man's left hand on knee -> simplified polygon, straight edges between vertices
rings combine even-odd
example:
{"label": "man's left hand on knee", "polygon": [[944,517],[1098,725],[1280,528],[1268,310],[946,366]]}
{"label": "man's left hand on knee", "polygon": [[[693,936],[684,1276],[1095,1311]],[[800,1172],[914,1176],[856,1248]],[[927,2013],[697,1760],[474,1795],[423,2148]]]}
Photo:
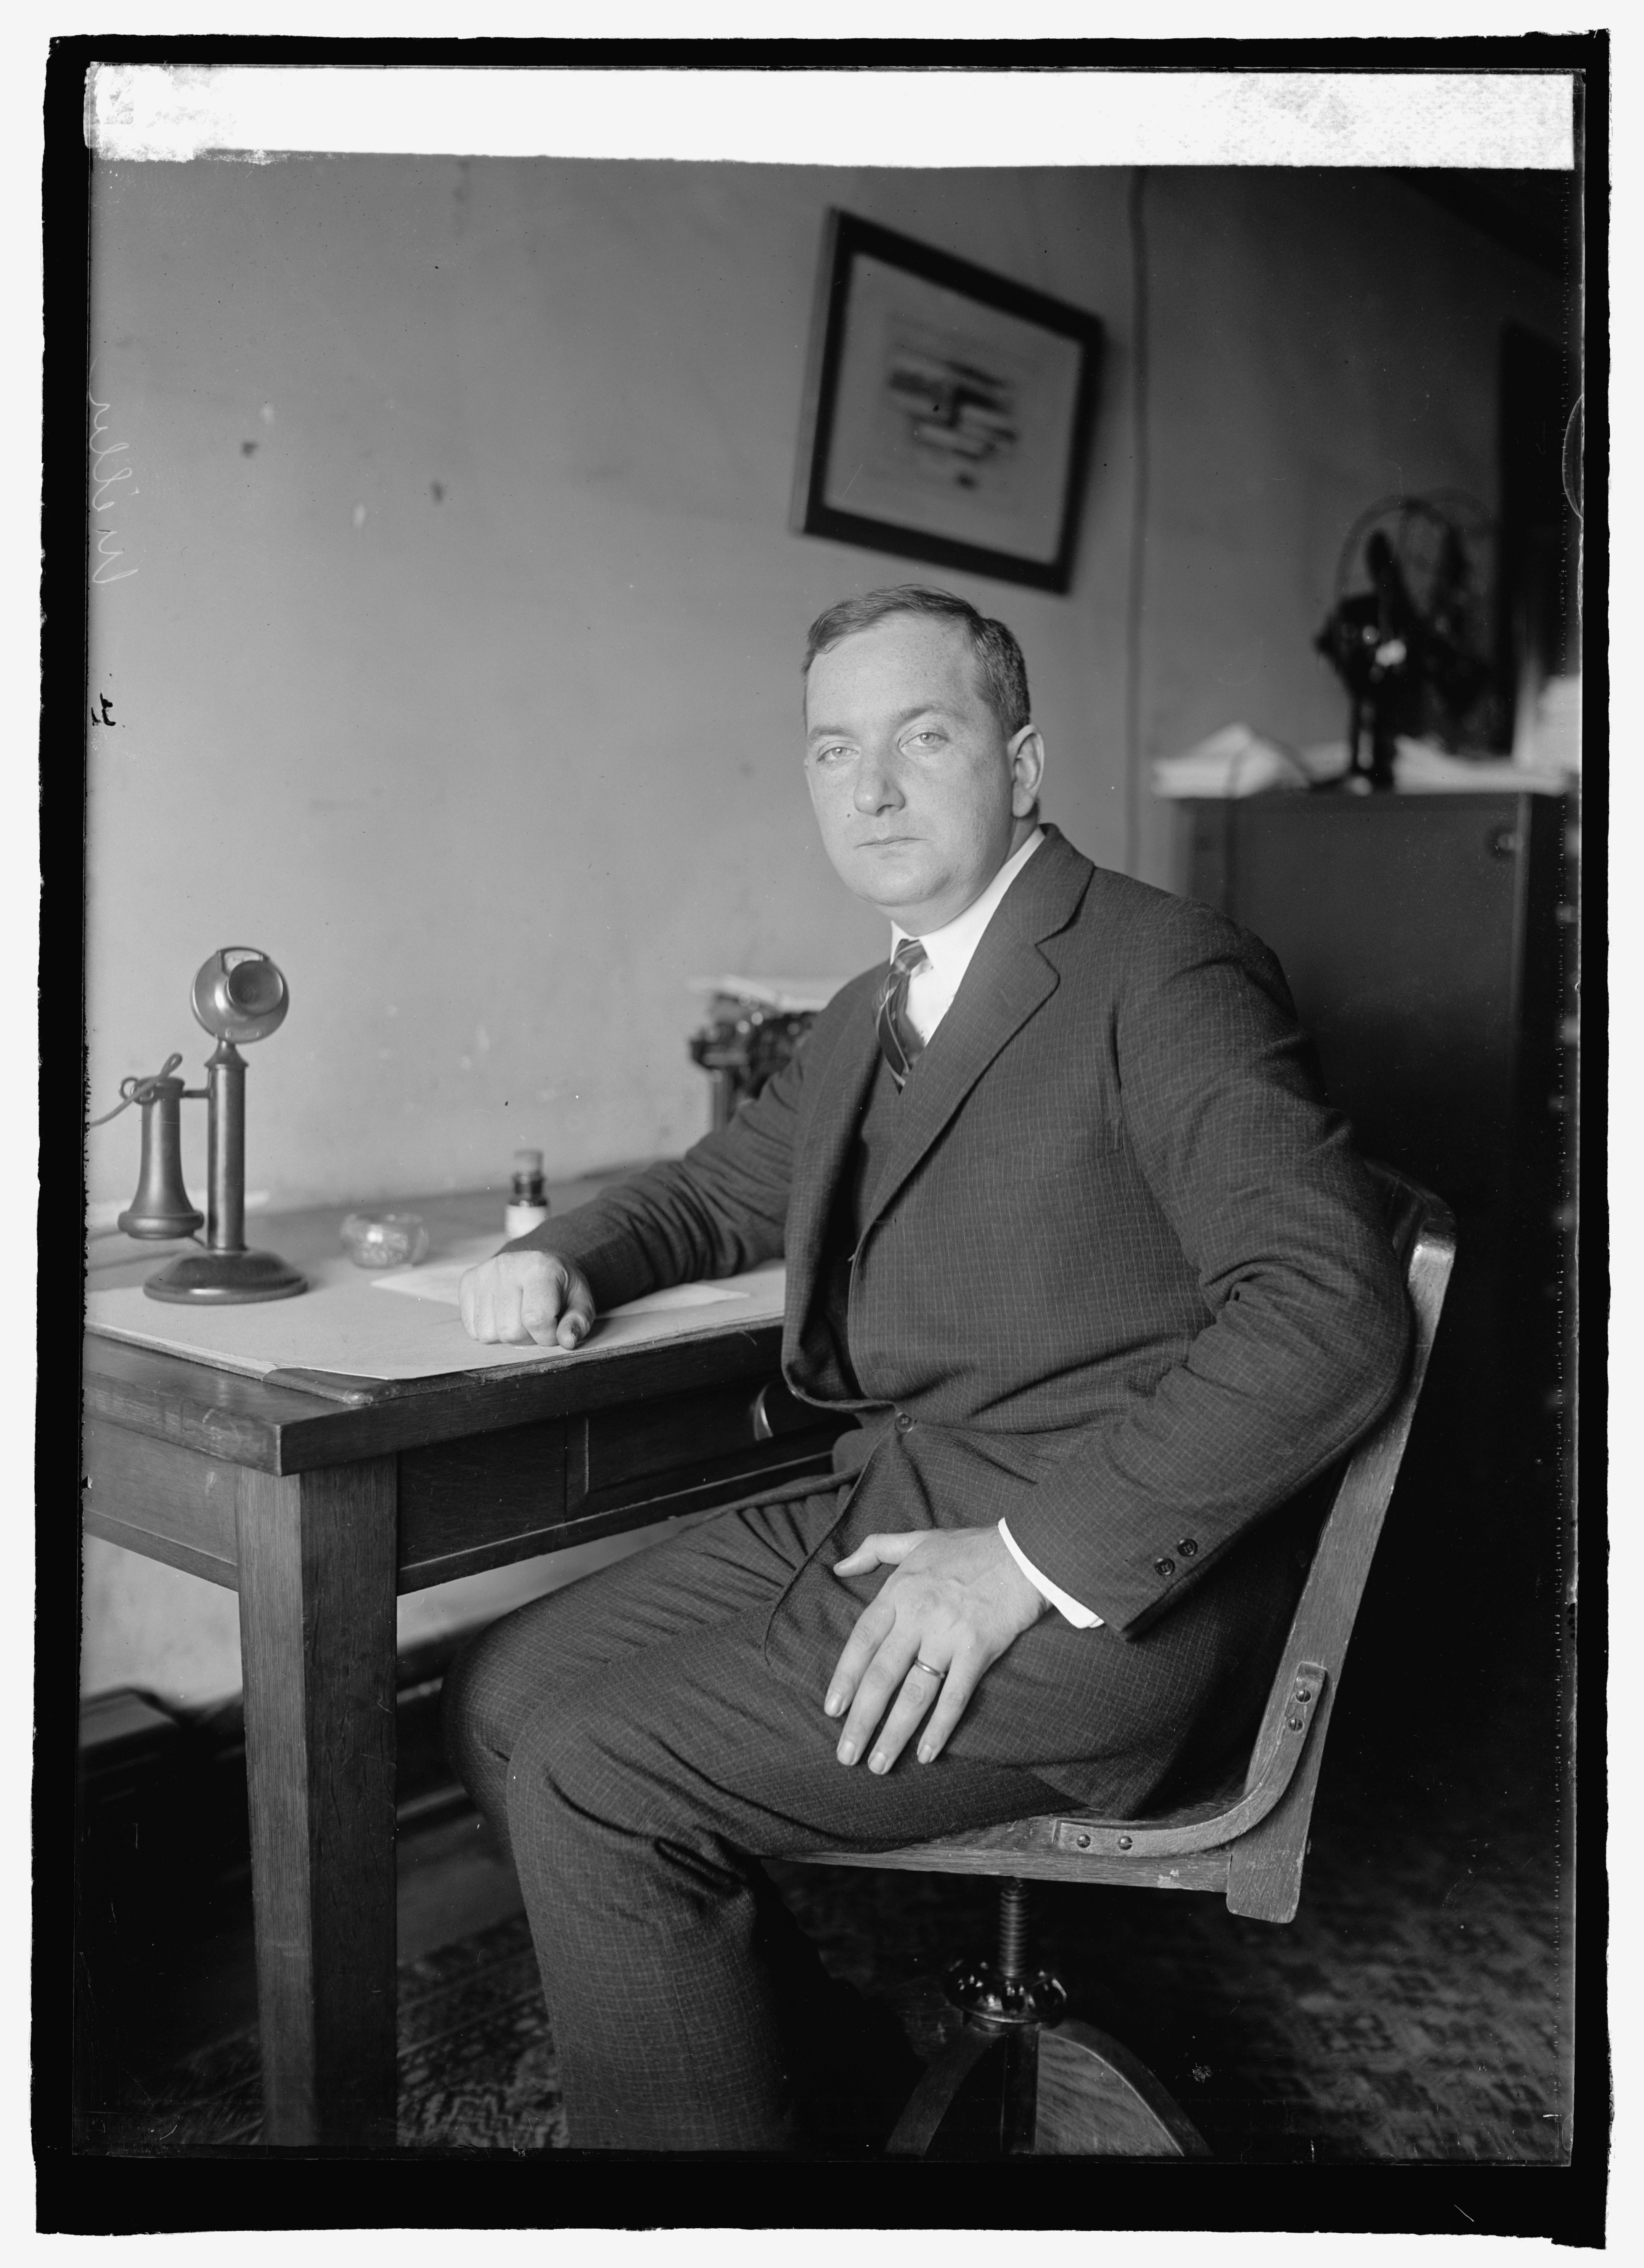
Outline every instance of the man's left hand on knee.
{"label": "man's left hand on knee", "polygon": [[844,1578],[887,1565],[892,1571],[874,1600],[860,1615],[834,1671],[823,1707],[830,1717],[848,1711],[836,1754],[842,1764],[853,1764],[880,1727],[868,1759],[870,1771],[888,1771],[923,1720],[917,1755],[925,1764],[939,1756],[983,1675],[1025,1630],[1049,1611],[1048,1602],[1017,1566],[996,1527],[870,1535],[833,1570]]}

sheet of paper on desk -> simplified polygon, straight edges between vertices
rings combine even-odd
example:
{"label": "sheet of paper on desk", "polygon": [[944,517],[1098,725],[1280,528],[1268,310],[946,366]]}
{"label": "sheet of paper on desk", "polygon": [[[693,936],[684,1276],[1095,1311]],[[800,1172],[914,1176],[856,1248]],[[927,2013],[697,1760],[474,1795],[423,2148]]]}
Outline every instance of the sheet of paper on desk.
{"label": "sheet of paper on desk", "polygon": [[[372,1279],[372,1288],[457,1306],[461,1278],[480,1258],[492,1256],[494,1243],[471,1259],[458,1258],[385,1273]],[[612,1317],[664,1313],[747,1298],[748,1292],[730,1282],[704,1282],[682,1285],[650,1294],[608,1311]]]}
{"label": "sheet of paper on desk", "polygon": [[[88,1326],[96,1332],[258,1377],[276,1370],[323,1372],[367,1379],[409,1380],[498,1367],[592,1359],[627,1347],[780,1319],[785,1273],[777,1263],[716,1284],[679,1288],[713,1296],[683,1303],[660,1294],[601,1318],[582,1350],[481,1344],[468,1338],[449,1298],[381,1299],[357,1270],[328,1271],[299,1298],[259,1305],[195,1309],[155,1302],[136,1285],[90,1292],[86,1302]],[[474,1263],[446,1256],[436,1266],[461,1269]]]}

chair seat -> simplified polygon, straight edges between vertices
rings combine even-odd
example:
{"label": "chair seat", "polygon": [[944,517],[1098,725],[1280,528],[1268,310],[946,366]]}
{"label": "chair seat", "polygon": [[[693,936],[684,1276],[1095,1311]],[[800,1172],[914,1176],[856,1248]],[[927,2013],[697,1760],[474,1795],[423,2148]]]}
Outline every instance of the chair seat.
{"label": "chair seat", "polygon": [[[888,1852],[823,1851],[806,1853],[808,1861],[896,1869],[1030,1875],[1046,1879],[1146,1882],[1149,1886],[1227,1889],[1229,1848],[1279,1808],[1292,1782],[1328,1681],[1319,1664],[1303,1660],[1294,1664],[1279,1707],[1270,1707],[1247,1768],[1232,1768],[1210,1792],[1166,1810],[1132,1819],[1069,1810],[1043,1814]],[[1160,1873],[1162,1860],[1183,1861]]]}

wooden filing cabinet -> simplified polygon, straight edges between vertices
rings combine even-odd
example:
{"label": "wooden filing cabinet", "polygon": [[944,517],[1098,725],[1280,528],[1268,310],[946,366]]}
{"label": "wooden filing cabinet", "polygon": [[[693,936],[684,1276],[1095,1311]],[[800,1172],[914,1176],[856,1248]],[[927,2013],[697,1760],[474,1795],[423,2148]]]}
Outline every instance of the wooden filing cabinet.
{"label": "wooden filing cabinet", "polygon": [[1276,951],[1317,1051],[1327,1090],[1352,1120],[1361,1148],[1432,1184],[1461,1215],[1482,1225],[1556,1204],[1562,1084],[1559,1028],[1567,924],[1560,921],[1567,803],[1550,795],[1465,794],[1366,797],[1313,794],[1183,804],[1177,887],[1232,915]]}
{"label": "wooden filing cabinet", "polygon": [[1178,805],[1175,887],[1230,914],[1276,951],[1314,1044],[1326,1091],[1351,1120],[1360,1149],[1427,1182],[1457,1213],[1458,1264],[1404,1493],[1425,1492],[1424,1525],[1405,1574],[1430,1591],[1436,1564],[1488,1580],[1487,1561],[1542,1587],[1559,1579],[1544,1540],[1562,1534],[1559,1479],[1567,1428],[1566,1311],[1573,1248],[1576,822],[1572,799],[1529,792],[1365,796],[1321,792]]}

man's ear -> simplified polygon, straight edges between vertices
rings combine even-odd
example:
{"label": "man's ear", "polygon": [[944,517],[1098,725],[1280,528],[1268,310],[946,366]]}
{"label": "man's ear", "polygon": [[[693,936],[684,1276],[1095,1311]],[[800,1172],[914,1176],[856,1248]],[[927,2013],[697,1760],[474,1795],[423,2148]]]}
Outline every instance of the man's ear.
{"label": "man's ear", "polygon": [[1036,727],[1030,723],[1014,735],[1006,746],[1013,777],[1013,814],[1018,818],[1029,814],[1038,799],[1045,762],[1043,740]]}

